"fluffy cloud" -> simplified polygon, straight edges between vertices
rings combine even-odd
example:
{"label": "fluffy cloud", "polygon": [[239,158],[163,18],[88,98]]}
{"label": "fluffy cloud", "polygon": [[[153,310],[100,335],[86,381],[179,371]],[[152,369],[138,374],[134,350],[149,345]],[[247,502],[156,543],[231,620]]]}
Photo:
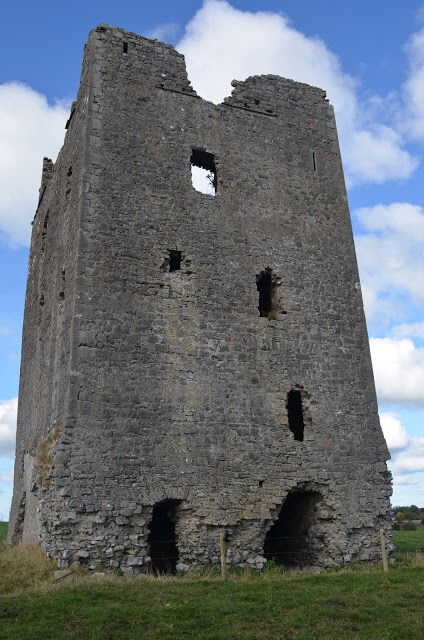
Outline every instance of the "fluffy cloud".
{"label": "fluffy cloud", "polygon": [[60,103],[50,106],[45,97],[25,85],[15,82],[0,85],[0,145],[2,152],[0,159],[0,189],[2,196],[0,202],[0,230],[6,234],[7,241],[13,246],[28,244],[31,230],[30,224],[36,209],[41,176],[42,160],[44,156],[55,158],[64,138],[64,126],[70,110]]}
{"label": "fluffy cloud", "polygon": [[422,207],[407,203],[393,203],[389,205],[380,204],[373,207],[359,209],[355,213],[365,232],[356,236],[355,241],[367,315],[369,317],[377,312],[400,321],[400,307],[398,297],[409,298],[412,303],[422,303],[424,299],[424,289],[422,285],[424,278],[424,255],[422,249],[424,238],[424,211]]}
{"label": "fluffy cloud", "polygon": [[398,417],[391,413],[381,413],[380,418],[381,424],[386,441],[391,452],[392,458],[390,465],[394,478],[394,485],[405,485],[412,486],[420,484],[422,479],[420,475],[424,470],[424,438],[409,437],[404,427]]}
{"label": "fluffy cloud", "polygon": [[380,419],[381,425],[388,447],[391,451],[404,448],[408,443],[408,435],[400,420],[394,414],[388,413],[380,413]]}
{"label": "fluffy cloud", "polygon": [[4,474],[0,476],[0,482],[3,482],[7,484],[11,484],[13,483],[14,475],[14,471],[15,470],[11,469],[9,471]]}
{"label": "fluffy cloud", "polygon": [[14,456],[16,431],[17,413],[18,398],[14,398],[8,401],[0,403],[0,455],[5,456]]}
{"label": "fluffy cloud", "polygon": [[395,474],[407,474],[424,471],[424,438],[410,438],[408,446],[399,453],[394,459],[391,465],[392,472]]}
{"label": "fluffy cloud", "polygon": [[424,348],[417,349],[412,341],[408,339],[396,340],[389,338],[370,338],[370,344],[377,394],[380,402],[389,404],[406,402],[418,405],[424,405]]}
{"label": "fluffy cloud", "polygon": [[[418,166],[418,161],[402,148],[403,142],[401,135],[388,126],[375,123],[368,124],[368,129],[362,129],[354,122],[348,123],[341,117],[340,136],[343,156],[346,163],[347,181],[349,186],[362,182],[372,182],[380,184],[389,179],[407,179]],[[337,104],[335,110],[337,115]],[[351,123],[352,128],[348,129]]]}
{"label": "fluffy cloud", "polygon": [[414,138],[424,140],[424,28],[412,35],[407,44],[406,49],[409,60],[409,75],[407,81],[404,86],[406,109],[406,117],[403,118],[403,125],[410,135]]}
{"label": "fluffy cloud", "polygon": [[356,81],[343,71],[338,57],[328,49],[323,41],[316,37],[307,37],[293,27],[285,16],[269,12],[252,12],[236,10],[226,0],[206,0],[201,8],[187,26],[183,37],[176,48],[185,54],[189,76],[198,94],[217,103],[231,92],[230,83],[232,79],[242,80],[251,75],[262,74],[275,74],[324,88],[335,108],[347,179],[348,183],[375,182],[409,177],[417,165],[417,161],[402,148],[403,142],[401,136],[393,129],[376,122],[369,114],[374,113],[378,104],[383,109],[384,101],[371,97],[367,110],[359,108]]}

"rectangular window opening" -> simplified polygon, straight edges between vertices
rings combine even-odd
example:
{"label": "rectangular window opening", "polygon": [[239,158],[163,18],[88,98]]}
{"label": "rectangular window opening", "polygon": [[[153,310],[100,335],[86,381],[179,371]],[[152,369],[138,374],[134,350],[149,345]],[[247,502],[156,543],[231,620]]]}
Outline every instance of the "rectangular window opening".
{"label": "rectangular window opening", "polygon": [[190,159],[192,178],[192,186],[198,191],[207,195],[216,195],[217,189],[217,175],[214,155],[202,149],[192,149],[192,154]]}
{"label": "rectangular window opening", "polygon": [[271,268],[267,268],[256,276],[256,284],[259,295],[259,302],[258,306],[260,317],[268,317],[269,320],[274,319],[279,310],[277,302],[277,280]]}
{"label": "rectangular window opening", "polygon": [[127,42],[123,42],[123,53],[126,54],[128,53],[128,44]]}
{"label": "rectangular window opening", "polygon": [[180,251],[174,250],[170,250],[169,253],[169,271],[171,272],[176,271],[181,269],[182,256],[182,252]]}
{"label": "rectangular window opening", "polygon": [[289,427],[293,434],[296,441],[303,441],[304,437],[304,423],[301,391],[293,389],[288,394],[286,407],[287,407]]}

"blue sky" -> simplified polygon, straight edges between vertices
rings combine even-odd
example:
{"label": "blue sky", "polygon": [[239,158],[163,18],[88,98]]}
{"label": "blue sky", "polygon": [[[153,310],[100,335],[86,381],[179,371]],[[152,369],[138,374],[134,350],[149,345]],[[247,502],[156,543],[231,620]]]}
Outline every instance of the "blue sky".
{"label": "blue sky", "polygon": [[275,73],[324,88],[335,107],[366,310],[382,425],[392,454],[391,466],[394,477],[393,504],[424,504],[424,208],[423,187],[424,147],[424,1],[387,0],[321,0],[238,0],[133,2],[120,3],[103,0],[37,3],[16,1],[3,6],[0,45],[0,269],[0,520],[7,519],[12,490],[11,475],[19,375],[20,344],[31,221],[35,210],[43,155],[55,158],[63,137],[65,121],[78,88],[82,51],[90,29],[103,22],[174,44],[185,55],[191,83],[200,95],[217,103],[231,91],[230,81],[259,73]]}

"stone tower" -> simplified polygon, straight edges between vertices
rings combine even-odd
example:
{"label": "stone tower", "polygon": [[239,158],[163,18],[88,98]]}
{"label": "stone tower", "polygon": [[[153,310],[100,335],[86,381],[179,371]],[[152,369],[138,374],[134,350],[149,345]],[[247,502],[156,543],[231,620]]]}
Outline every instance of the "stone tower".
{"label": "stone tower", "polygon": [[[188,82],[183,56],[168,45],[103,25],[91,32],[84,56],[80,89],[69,118],[65,142],[55,165],[45,159],[39,203],[33,225],[24,326],[14,494],[9,527],[10,541],[37,542],[64,567],[75,561],[93,566],[100,562],[134,573],[219,562],[219,532],[226,531],[228,563],[261,568],[269,557],[283,565],[327,567],[352,560],[378,560],[380,526],[390,533],[390,477],[385,462],[389,456],[380,427],[357,267],[333,110],[320,89],[268,74],[233,83],[233,94],[218,106],[200,99]],[[208,172],[209,194],[192,184],[192,171]]]}

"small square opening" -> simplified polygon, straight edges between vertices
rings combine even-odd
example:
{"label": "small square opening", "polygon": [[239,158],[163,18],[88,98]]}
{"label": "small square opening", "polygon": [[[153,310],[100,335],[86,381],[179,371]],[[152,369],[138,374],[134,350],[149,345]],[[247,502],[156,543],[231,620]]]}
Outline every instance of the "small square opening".
{"label": "small square opening", "polygon": [[169,253],[169,271],[171,272],[176,271],[181,269],[182,256],[182,252],[180,251],[174,250],[170,250]]}

